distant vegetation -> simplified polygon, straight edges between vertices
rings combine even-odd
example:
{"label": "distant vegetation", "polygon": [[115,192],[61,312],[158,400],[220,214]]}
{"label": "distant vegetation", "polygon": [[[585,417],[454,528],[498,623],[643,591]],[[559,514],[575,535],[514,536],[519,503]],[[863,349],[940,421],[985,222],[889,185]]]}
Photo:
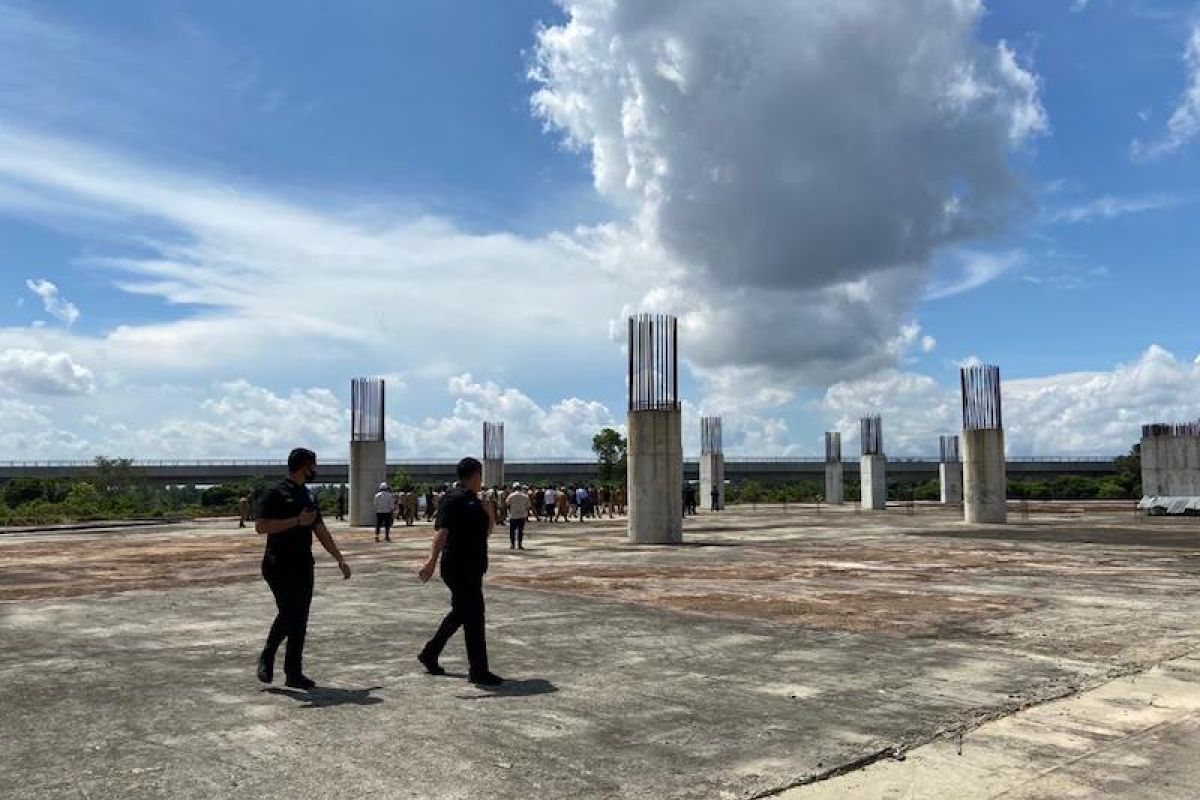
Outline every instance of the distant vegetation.
{"label": "distant vegetation", "polygon": [[[279,479],[274,476],[204,487],[155,485],[137,479],[130,460],[97,457],[91,474],[82,480],[16,479],[0,484],[0,526],[32,525],[119,519],[175,519],[236,515],[241,496],[256,498]],[[1138,499],[1141,495],[1139,451],[1136,445],[1127,456],[1117,459],[1117,474],[1104,477],[1063,475],[1041,480],[1009,480],[1010,499]],[[729,485],[726,495],[728,504],[815,502],[824,490],[823,481],[813,480],[766,486],[752,480]],[[615,431],[607,428],[593,440],[604,483],[623,483],[626,461],[626,441]],[[890,483],[888,499],[894,502],[938,500],[940,487],[936,480],[917,483]],[[334,514],[337,488],[328,486],[316,492],[323,514]],[[392,476],[393,487],[427,489],[402,473]],[[846,501],[859,500],[859,482],[848,479],[844,482]]]}
{"label": "distant vegetation", "polygon": [[[1129,455],[1116,459],[1117,471],[1115,475],[1102,477],[1073,475],[1062,475],[1036,480],[1008,480],[1008,495],[1010,499],[1053,500],[1138,499],[1142,496],[1139,446],[1135,445]],[[787,484],[766,486],[751,480],[733,484],[727,488],[726,499],[727,504],[752,503],[816,502],[824,491],[823,481],[810,480]],[[923,482],[890,482],[888,489],[888,499],[894,502],[939,500],[941,488],[937,479]],[[846,479],[844,485],[845,499],[858,501],[860,497],[859,481]]]}

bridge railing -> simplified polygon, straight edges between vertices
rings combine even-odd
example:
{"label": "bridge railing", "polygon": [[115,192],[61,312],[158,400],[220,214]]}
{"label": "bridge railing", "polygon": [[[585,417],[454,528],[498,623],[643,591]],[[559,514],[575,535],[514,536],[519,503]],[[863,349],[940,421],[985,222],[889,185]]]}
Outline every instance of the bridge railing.
{"label": "bridge railing", "polygon": [[[286,461],[274,459],[137,459],[130,462],[132,467],[142,468],[185,467],[225,467],[256,466],[285,467]],[[96,466],[94,460],[0,460],[0,468],[90,468]],[[1112,463],[1116,457],[1101,456],[1007,456],[1007,463]],[[765,464],[822,463],[825,459],[820,456],[729,456],[724,460],[728,463],[761,463]],[[508,458],[509,464],[540,465],[592,466],[596,464],[595,459],[575,458],[517,458]],[[424,466],[451,466],[457,463],[457,458],[402,458],[388,460],[389,466],[419,465]],[[889,456],[888,461],[895,463],[938,463],[937,456]],[[339,459],[320,461],[327,466],[347,466],[347,461]],[[684,458],[691,462],[695,458]]]}

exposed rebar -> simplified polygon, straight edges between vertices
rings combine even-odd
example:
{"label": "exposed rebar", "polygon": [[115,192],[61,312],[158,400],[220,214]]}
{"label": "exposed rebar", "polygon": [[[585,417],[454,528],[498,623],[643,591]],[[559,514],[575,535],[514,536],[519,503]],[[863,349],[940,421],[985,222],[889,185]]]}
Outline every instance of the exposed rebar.
{"label": "exposed rebar", "polygon": [[842,459],[841,440],[841,434],[839,430],[832,432],[825,432],[825,463],[841,463]]}
{"label": "exposed rebar", "polygon": [[485,460],[504,460],[504,422],[488,422],[484,421],[483,426],[483,452]]}
{"label": "exposed rebar", "polygon": [[351,418],[351,441],[383,441],[385,437],[384,425],[385,415],[385,382],[383,378],[352,378]]}
{"label": "exposed rebar", "polygon": [[977,430],[1002,429],[1001,388],[999,367],[994,365],[974,365],[960,369],[961,383],[963,426],[964,430]]}
{"label": "exposed rebar", "polygon": [[628,407],[630,411],[661,410],[678,410],[678,365],[677,317],[663,314],[639,314],[629,318],[628,358],[629,362]]}
{"label": "exposed rebar", "polygon": [[716,454],[723,454],[722,427],[721,417],[701,417],[701,455]]}
{"label": "exposed rebar", "polygon": [[880,416],[863,417],[860,422],[861,430],[861,455],[878,455],[883,454],[882,421]]}

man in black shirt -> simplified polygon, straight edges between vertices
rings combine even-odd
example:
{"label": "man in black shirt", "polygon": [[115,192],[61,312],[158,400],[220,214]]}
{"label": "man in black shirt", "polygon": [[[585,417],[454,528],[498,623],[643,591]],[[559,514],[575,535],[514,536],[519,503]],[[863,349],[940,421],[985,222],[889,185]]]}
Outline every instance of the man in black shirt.
{"label": "man in black shirt", "polygon": [[477,459],[466,457],[457,464],[458,484],[443,496],[438,508],[432,551],[428,562],[417,572],[423,583],[429,580],[440,562],[442,578],[451,591],[451,610],[417,658],[430,674],[445,674],[438,659],[447,642],[459,627],[463,628],[469,665],[469,677],[472,682],[489,686],[499,685],[503,680],[489,670],[485,632],[485,608],[481,582],[487,570],[487,540],[494,523],[478,496],[482,483],[482,465]]}
{"label": "man in black shirt", "polygon": [[312,539],[314,533],[328,553],[336,560],[345,580],[350,577],[351,571],[324,523],[316,504],[305,485],[316,477],[316,454],[311,450],[296,448],[288,456],[288,478],[265,494],[257,517],[256,531],[267,536],[262,573],[275,598],[278,612],[258,661],[257,676],[261,682],[270,683],[273,678],[274,659],[278,646],[286,637],[287,645],[284,666],[286,686],[306,690],[312,689],[316,684],[302,672],[302,655],[314,585]]}

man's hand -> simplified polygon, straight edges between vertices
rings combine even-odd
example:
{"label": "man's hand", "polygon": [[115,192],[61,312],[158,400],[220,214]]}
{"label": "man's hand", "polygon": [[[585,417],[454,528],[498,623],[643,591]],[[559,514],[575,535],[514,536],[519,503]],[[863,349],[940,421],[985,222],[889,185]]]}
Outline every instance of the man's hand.
{"label": "man's hand", "polygon": [[436,560],[430,559],[419,569],[417,574],[422,583],[428,582],[433,575],[436,568]]}
{"label": "man's hand", "polygon": [[351,576],[351,570],[347,562],[343,559],[339,559],[337,563],[342,574],[344,579],[349,579]]}
{"label": "man's hand", "polygon": [[296,517],[299,526],[311,526],[317,517],[317,513],[315,509],[306,509]]}

